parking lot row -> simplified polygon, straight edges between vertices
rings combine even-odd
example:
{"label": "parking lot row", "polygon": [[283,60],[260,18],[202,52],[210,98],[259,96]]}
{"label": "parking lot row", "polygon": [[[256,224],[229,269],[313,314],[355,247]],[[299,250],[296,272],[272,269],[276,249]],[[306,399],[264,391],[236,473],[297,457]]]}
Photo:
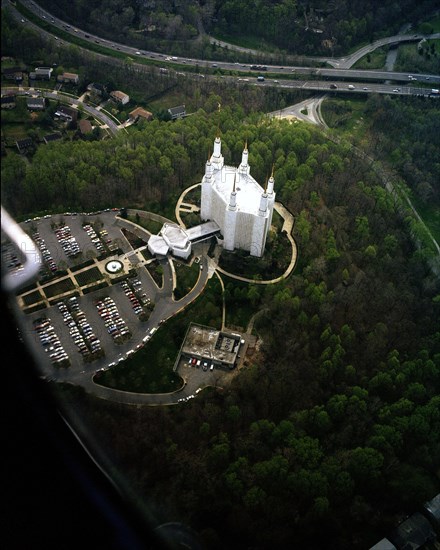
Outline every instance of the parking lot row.
{"label": "parking lot row", "polygon": [[45,351],[48,355],[52,364],[58,366],[67,367],[71,364],[68,356],[58,337],[49,317],[40,317],[34,321],[34,328],[38,335],[41,343]]}
{"label": "parking lot row", "polygon": [[77,256],[80,252],[80,248],[76,239],[72,234],[69,226],[65,224],[62,224],[54,228],[55,234],[65,253],[69,257],[73,257]]}
{"label": "parking lot row", "polygon": [[116,343],[121,343],[131,338],[132,335],[125,322],[119,312],[114,300],[108,296],[100,300],[96,301],[95,305],[98,310],[99,314],[104,321],[104,323],[108,332]]}
{"label": "parking lot row", "polygon": [[[32,239],[37,245],[41,253],[44,264],[49,268],[51,272],[55,272],[58,268],[56,263],[53,259],[52,255],[44,240],[40,235],[39,231],[34,231],[31,235]],[[45,269],[43,264],[42,266],[41,271]]]}
{"label": "parking lot row", "polygon": [[103,355],[103,351],[100,340],[95,334],[89,322],[87,321],[85,313],[80,309],[77,297],[71,297],[66,302],[59,302],[58,307],[63,316],[64,323],[69,329],[69,333],[84,359],[95,359]]}

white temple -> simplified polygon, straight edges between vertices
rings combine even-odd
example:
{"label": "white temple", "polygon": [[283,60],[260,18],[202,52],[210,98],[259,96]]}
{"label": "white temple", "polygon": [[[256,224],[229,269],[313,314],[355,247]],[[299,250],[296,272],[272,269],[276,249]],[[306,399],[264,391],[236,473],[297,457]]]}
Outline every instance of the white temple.
{"label": "white temple", "polygon": [[261,257],[264,252],[267,236],[271,225],[275,198],[273,172],[264,190],[250,174],[247,145],[243,150],[241,164],[237,167],[224,165],[224,159],[221,153],[221,139],[217,136],[214,142],[214,148],[212,156],[207,162],[205,172],[201,184],[201,220],[214,220],[219,226],[224,239],[223,246],[226,250],[242,249],[248,251],[253,256]]}

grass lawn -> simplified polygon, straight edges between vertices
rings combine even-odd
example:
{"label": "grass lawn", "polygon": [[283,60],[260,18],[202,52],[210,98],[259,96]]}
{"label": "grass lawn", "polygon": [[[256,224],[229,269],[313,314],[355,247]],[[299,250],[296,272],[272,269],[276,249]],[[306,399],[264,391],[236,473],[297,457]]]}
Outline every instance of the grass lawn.
{"label": "grass lawn", "polygon": [[148,231],[152,234],[158,234],[161,229],[163,225],[162,223],[151,219],[139,216],[128,216],[127,219],[132,222],[142,227]]}
{"label": "grass lawn", "polygon": [[34,303],[40,302],[43,298],[42,294],[39,290],[35,290],[35,291],[31,293],[24,296],[23,297],[23,301],[26,306],[28,306]]}
{"label": "grass lawn", "polygon": [[71,279],[69,278],[60,281],[55,283],[44,288],[44,292],[49,299],[57,295],[65,293],[70,290],[74,289],[74,285]]}
{"label": "grass lawn", "polygon": [[16,140],[24,139],[24,138],[28,137],[27,131],[28,131],[27,127],[21,123],[5,123],[7,124],[2,123],[2,133],[5,140],[8,145],[14,145]]}
{"label": "grass lawn", "polygon": [[225,33],[218,32],[214,32],[213,37],[220,41],[224,41],[238,46],[251,49],[260,50],[265,52],[269,51],[280,51],[277,47],[271,44],[264,40],[260,37],[249,35],[231,36]]}
{"label": "grass lawn", "polygon": [[174,88],[165,90],[161,96],[154,99],[146,103],[146,107],[149,111],[153,112],[157,112],[163,109],[166,109],[180,105],[185,104],[187,112],[191,112],[194,108],[192,98],[188,96],[182,95],[183,91],[181,88],[173,87]]}
{"label": "grass lawn", "polygon": [[174,299],[179,300],[185,296],[194,286],[198,279],[200,269],[199,264],[194,263],[190,266],[183,263],[179,264],[175,262],[174,263],[176,274],[176,287],[174,291]]}
{"label": "grass lawn", "polygon": [[82,286],[89,284],[93,282],[102,280],[103,277],[100,271],[96,266],[90,269],[77,274],[75,278],[79,285]]}
{"label": "grass lawn", "polygon": [[323,118],[329,127],[337,129],[342,132],[351,134],[361,132],[363,125],[364,108],[365,106],[366,98],[353,98],[349,99],[332,99],[324,101],[321,108]]}
{"label": "grass lawn", "polygon": [[378,69],[382,69],[385,65],[386,58],[387,54],[387,48],[377,48],[377,49],[363,57],[358,61],[354,64],[353,69],[363,69],[367,70]]}

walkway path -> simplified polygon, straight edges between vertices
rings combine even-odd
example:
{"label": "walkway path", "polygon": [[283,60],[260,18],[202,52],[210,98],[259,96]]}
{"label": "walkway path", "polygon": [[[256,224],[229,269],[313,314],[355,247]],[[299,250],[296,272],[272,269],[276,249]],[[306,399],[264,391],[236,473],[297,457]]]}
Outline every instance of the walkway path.
{"label": "walkway path", "polygon": [[[266,280],[256,280],[230,273],[216,265],[214,269],[219,272],[231,278],[245,282],[263,285],[272,284],[279,282],[288,277],[293,270],[295,266],[297,258],[297,246],[292,236],[292,232],[294,224],[294,220],[293,216],[281,203],[275,202],[274,208],[283,219],[282,231],[285,231],[291,245],[292,251],[290,262],[285,272],[280,276],[274,279]],[[181,226],[184,228],[186,227],[183,222],[180,215],[180,208],[184,203],[184,199],[187,193],[201,185],[200,183],[197,183],[184,190],[177,201],[175,212],[176,218]],[[210,265],[213,263],[210,260]]]}

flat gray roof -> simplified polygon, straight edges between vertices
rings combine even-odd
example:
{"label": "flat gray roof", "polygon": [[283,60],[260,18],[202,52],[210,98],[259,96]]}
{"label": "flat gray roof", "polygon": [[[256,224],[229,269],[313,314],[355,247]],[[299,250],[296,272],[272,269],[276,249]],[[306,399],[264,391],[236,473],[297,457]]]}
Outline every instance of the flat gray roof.
{"label": "flat gray roof", "polygon": [[240,335],[230,334],[213,328],[197,325],[191,323],[187,332],[186,337],[180,352],[186,355],[207,359],[217,363],[225,363],[232,366],[236,361],[241,339]]}
{"label": "flat gray roof", "polygon": [[176,224],[165,223],[162,228],[160,234],[168,244],[169,243],[172,247],[184,249],[188,247],[188,237],[186,231]]}
{"label": "flat gray roof", "polygon": [[186,233],[190,241],[202,239],[206,237],[206,238],[215,233],[221,230],[218,224],[214,221],[208,221],[208,222],[200,224],[192,228],[186,229]]}

